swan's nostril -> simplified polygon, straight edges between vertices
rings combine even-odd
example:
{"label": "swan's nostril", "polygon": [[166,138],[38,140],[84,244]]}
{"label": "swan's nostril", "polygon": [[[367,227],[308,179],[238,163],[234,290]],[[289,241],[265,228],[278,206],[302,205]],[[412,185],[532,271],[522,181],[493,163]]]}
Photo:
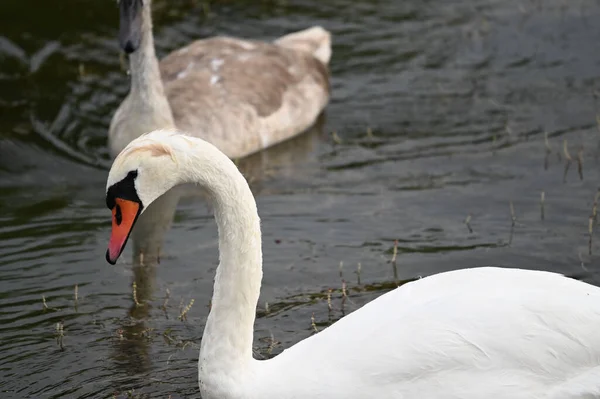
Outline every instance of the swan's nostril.
{"label": "swan's nostril", "polygon": [[122,214],[121,207],[118,205],[116,205],[115,215],[115,219],[116,223],[118,226],[121,225],[122,221]]}

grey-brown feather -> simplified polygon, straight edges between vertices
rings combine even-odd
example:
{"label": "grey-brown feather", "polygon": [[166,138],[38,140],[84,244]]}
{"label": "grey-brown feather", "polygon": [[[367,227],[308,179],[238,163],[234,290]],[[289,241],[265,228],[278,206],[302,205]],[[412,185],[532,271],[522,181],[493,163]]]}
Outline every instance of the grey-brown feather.
{"label": "grey-brown feather", "polygon": [[310,126],[327,103],[329,94],[329,74],[326,66],[309,53],[286,48],[276,44],[220,37],[196,41],[164,58],[160,63],[161,76],[177,128],[211,142],[232,158],[247,155],[294,136]]}

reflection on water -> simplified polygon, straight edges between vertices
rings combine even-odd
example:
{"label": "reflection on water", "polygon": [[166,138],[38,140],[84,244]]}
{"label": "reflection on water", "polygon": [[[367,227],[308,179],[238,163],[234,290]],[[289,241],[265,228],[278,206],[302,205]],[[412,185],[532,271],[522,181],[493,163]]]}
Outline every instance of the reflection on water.
{"label": "reflection on water", "polygon": [[[238,162],[257,197],[264,233],[265,275],[258,312],[255,347],[257,356],[272,356],[404,281],[450,269],[488,264],[554,270],[598,284],[595,262],[599,248],[595,227],[591,245],[587,228],[599,182],[598,161],[597,94],[600,53],[596,52],[600,6],[593,0],[500,1],[494,0],[435,2],[385,0],[376,2],[298,0],[293,2],[202,2],[154,0],[157,50],[161,56],[197,37],[225,34],[268,39],[319,23],[333,32],[332,101],[318,126],[306,135]],[[119,66],[116,6],[89,0],[61,2],[7,1],[0,3],[0,343],[0,390],[2,398],[107,398],[112,397],[197,398],[197,352],[210,299],[217,258],[216,229],[203,194],[190,186],[172,196],[174,223],[166,212],[159,223],[142,222],[121,263],[111,267],[103,260],[110,228],[110,214],[104,204],[104,190],[110,159],[105,145],[109,119],[128,89],[128,79]],[[57,325],[63,325],[61,350]],[[135,257],[142,250],[149,256]]]}

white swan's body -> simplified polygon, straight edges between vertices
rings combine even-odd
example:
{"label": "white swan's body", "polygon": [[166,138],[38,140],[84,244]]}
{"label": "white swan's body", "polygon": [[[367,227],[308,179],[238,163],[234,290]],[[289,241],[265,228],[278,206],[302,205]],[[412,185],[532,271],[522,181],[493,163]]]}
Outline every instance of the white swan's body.
{"label": "white swan's body", "polygon": [[[484,267],[443,273],[409,283],[380,297],[316,335],[297,344],[268,362],[258,362],[259,377],[256,381],[272,381],[264,387],[272,393],[248,397],[277,398],[472,398],[519,399],[600,397],[600,337],[597,331],[600,320],[600,290],[596,287],[552,273],[515,269]],[[298,396],[289,395],[289,386],[295,386]]]}
{"label": "white swan's body", "polygon": [[131,89],[112,118],[109,130],[109,148],[114,157],[132,140],[149,131],[178,128],[210,142],[231,158],[244,157],[288,139],[308,129],[315,121],[329,101],[329,76],[327,67],[331,54],[331,34],[319,26],[284,36],[271,43],[227,37],[216,37],[195,41],[169,54],[158,63],[154,48],[150,0],[118,0],[121,11],[120,43],[123,49],[130,54]]}
{"label": "white swan's body", "polygon": [[[216,273],[212,305],[202,339],[199,362],[200,390],[204,399],[362,399],[366,398],[563,399],[600,398],[600,288],[553,273],[514,269],[486,268],[467,269],[439,274],[409,283],[380,297],[321,332],[302,341],[270,360],[255,360],[252,356],[253,326],[262,276],[262,260],[260,223],[254,199],[244,179],[230,160],[213,146],[201,140],[172,132],[159,131],[148,134],[132,142],[116,159],[108,178],[107,203],[113,204],[127,185],[135,188],[135,194],[126,194],[144,207],[178,184],[194,182],[205,187],[212,197],[219,234],[220,264]],[[112,238],[107,259],[114,262],[125,244],[114,246]]]}

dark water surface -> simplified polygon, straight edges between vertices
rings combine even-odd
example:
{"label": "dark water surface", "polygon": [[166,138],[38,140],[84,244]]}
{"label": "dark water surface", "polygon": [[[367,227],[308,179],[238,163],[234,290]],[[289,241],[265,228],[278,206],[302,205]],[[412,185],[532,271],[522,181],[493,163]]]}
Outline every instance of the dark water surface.
{"label": "dark water surface", "polygon": [[[600,178],[596,91],[600,86],[600,3],[590,0],[547,0],[357,1],[353,0],[213,1],[209,7],[199,1],[155,1],[155,40],[161,56],[195,38],[226,34],[267,39],[318,23],[333,31],[333,99],[317,130],[241,163],[257,197],[264,228],[265,275],[256,330],[257,357],[276,353],[313,333],[312,314],[318,330],[404,280],[456,268],[490,264],[557,271],[597,284],[600,235],[589,253],[588,223]],[[111,222],[103,198],[109,160],[105,139],[111,115],[128,90],[128,78],[121,69],[116,41],[117,11],[114,0],[3,0],[0,4],[0,398],[109,398],[114,397],[197,398],[197,356],[217,259],[216,230],[209,210],[202,201],[184,200],[164,244],[165,255],[159,267],[132,267],[130,249],[115,267],[103,260]],[[183,322],[177,317],[192,298],[195,302]],[[63,323],[63,351],[57,341],[57,323]],[[349,294],[342,311],[342,278]],[[565,176],[565,145],[572,161]],[[398,239],[396,268],[389,262]],[[328,312],[327,291],[332,288],[332,311]],[[543,221],[539,204],[542,191],[545,196]],[[511,233],[511,200],[516,220]],[[578,158],[582,159],[582,179],[578,172]],[[140,307],[134,304],[132,281]],[[356,271],[361,263],[360,284]]]}

